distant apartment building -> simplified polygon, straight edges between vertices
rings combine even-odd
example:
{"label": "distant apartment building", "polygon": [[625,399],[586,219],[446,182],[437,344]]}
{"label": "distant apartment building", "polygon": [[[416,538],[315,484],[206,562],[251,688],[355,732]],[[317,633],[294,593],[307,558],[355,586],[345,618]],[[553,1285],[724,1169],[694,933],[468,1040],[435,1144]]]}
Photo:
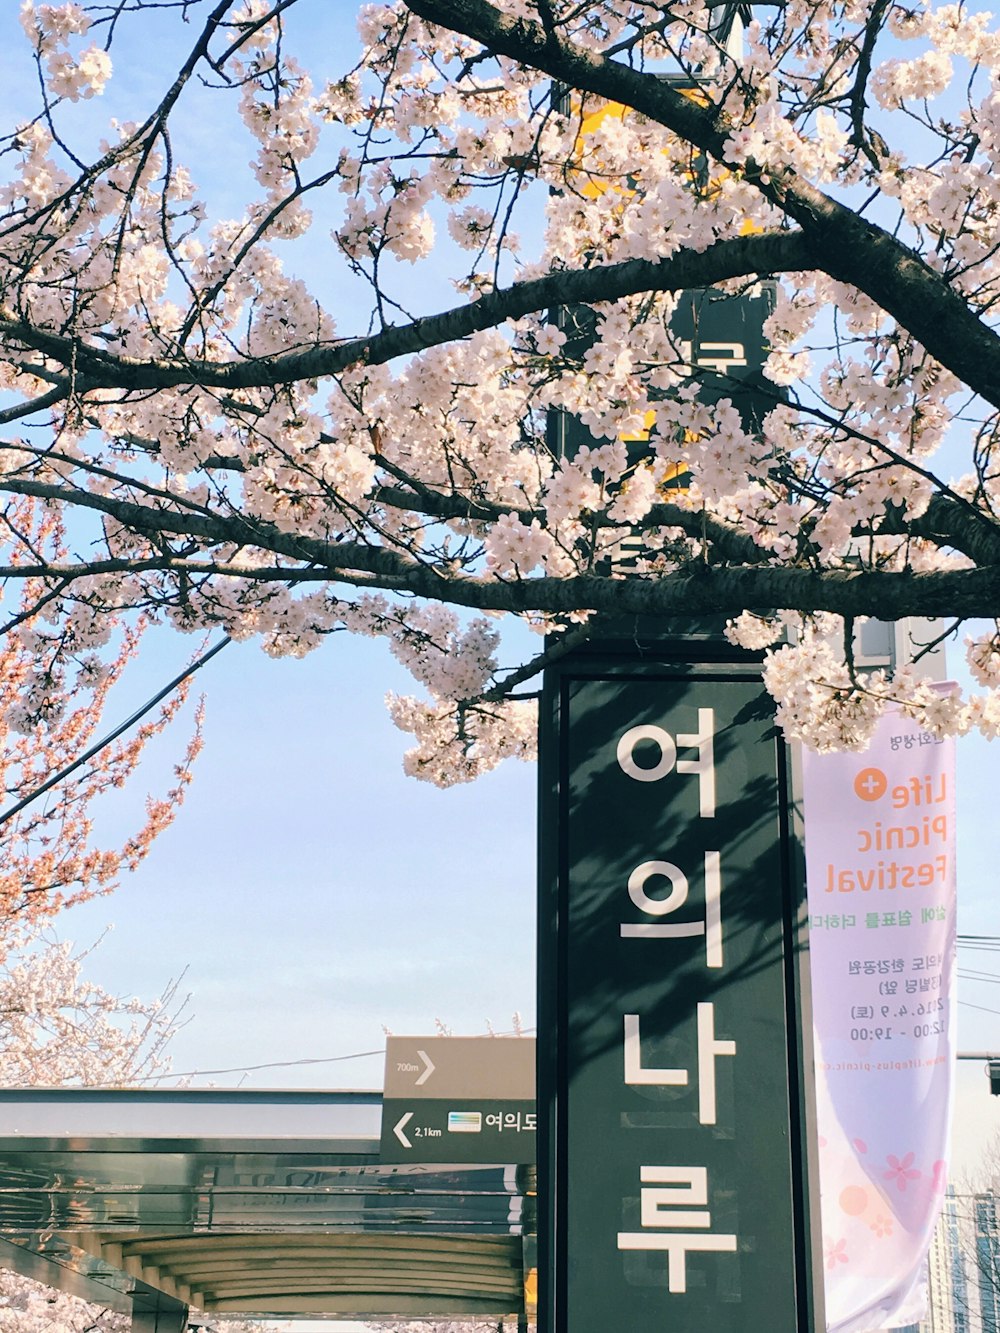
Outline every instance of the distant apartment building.
{"label": "distant apartment building", "polygon": [[899,1329],[897,1333],[1000,1333],[1000,1210],[995,1187],[978,1193],[959,1192],[949,1187],[928,1257],[927,1270],[928,1314],[921,1322]]}

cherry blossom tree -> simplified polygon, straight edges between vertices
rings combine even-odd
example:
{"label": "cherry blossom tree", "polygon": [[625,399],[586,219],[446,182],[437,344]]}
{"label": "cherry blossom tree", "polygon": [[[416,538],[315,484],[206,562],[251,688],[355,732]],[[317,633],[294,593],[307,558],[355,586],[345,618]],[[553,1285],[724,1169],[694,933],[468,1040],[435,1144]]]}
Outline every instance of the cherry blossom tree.
{"label": "cherry blossom tree", "polygon": [[[148,799],[144,822],[121,846],[99,846],[94,835],[94,816],[101,797],[121,789],[134,774],[147,744],[176,718],[187,695],[189,678],[165,694],[159,704],[105,745],[100,734],[109,712],[109,694],[136,653],[148,621],[141,619],[129,627],[116,612],[97,620],[71,612],[54,621],[48,614],[46,589],[30,578],[20,586],[20,611],[9,620],[9,631],[0,643],[0,778],[4,800],[0,815],[4,852],[0,865],[0,960],[18,933],[13,923],[38,922],[70,904],[110,890],[123,870],[134,869],[147,853],[155,837],[172,821],[191,777],[191,766],[201,745],[201,707],[176,772],[174,785],[162,796]],[[39,501],[18,499],[9,504],[4,518],[25,545],[57,551],[63,542],[59,512]]]}
{"label": "cherry blossom tree", "polygon": [[[541,668],[612,616],[727,618],[734,641],[767,654],[765,674],[787,731],[818,747],[864,745],[887,697],[897,698],[935,732],[1000,729],[999,337],[1000,39],[988,14],[931,0],[791,0],[751,8],[642,0],[418,0],[330,8],[317,0],[147,0],[85,4],[24,1],[19,11],[38,101],[21,107],[1,144],[6,172],[0,202],[3,579],[28,587],[46,627],[12,616],[5,629],[14,643],[42,633],[56,670],[72,642],[98,646],[107,614],[140,614],[194,633],[216,626],[273,654],[301,655],[340,630],[384,638],[425,694],[389,700],[394,720],[416,738],[409,769],[444,785],[533,750],[532,687]],[[674,319],[683,292],[745,293],[776,283],[761,413],[750,421],[725,382],[710,394]],[[850,649],[859,619],[940,616],[945,633],[963,635],[978,694],[932,692],[912,668],[860,676]],[[252,178],[237,210],[215,207],[192,168],[206,124],[216,144],[249,144]],[[185,26],[188,52],[166,79],[152,22]],[[501,631],[506,616],[538,633],[538,648],[513,659]],[[29,499],[58,520],[53,537],[33,538],[17,517]],[[589,432],[571,454],[554,447],[551,421],[560,412]],[[590,341],[570,337],[554,311],[592,310]]]}
{"label": "cherry blossom tree", "polygon": [[[115,996],[87,979],[83,971],[92,950],[75,952],[73,947],[24,924],[14,929],[8,922],[0,971],[0,1080],[1,1086],[123,1084],[165,1073],[169,1067],[166,1049],[184,1006],[176,983],[169,983],[160,997],[150,1002]],[[129,1319],[0,1269],[0,1332],[5,1333],[85,1333],[89,1330],[127,1333]]]}

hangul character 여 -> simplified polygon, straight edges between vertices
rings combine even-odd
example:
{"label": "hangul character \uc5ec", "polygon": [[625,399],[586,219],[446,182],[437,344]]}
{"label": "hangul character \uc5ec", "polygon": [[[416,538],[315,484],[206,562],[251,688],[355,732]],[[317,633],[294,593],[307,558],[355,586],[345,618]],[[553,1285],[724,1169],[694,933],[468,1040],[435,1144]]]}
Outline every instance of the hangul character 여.
{"label": "hangul character \uc5ec", "polygon": [[673,1294],[686,1292],[686,1256],[688,1252],[736,1252],[738,1237],[734,1234],[708,1234],[712,1217],[706,1207],[708,1200],[708,1175],[706,1167],[640,1166],[640,1184],[656,1188],[640,1188],[640,1232],[618,1232],[618,1249],[628,1251],[664,1251],[668,1257],[668,1291]]}
{"label": "hangul character \uc5ec", "polygon": [[498,1112],[486,1114],[485,1120],[485,1124],[490,1127],[498,1130],[498,1132],[502,1132],[503,1128],[503,1116]]}
{"label": "hangul character \uc5ec", "polygon": [[[620,737],[616,749],[617,762],[622,771],[633,780],[644,782],[659,781],[673,771],[681,775],[697,775],[699,788],[699,812],[701,818],[715,818],[716,792],[714,761],[714,708],[698,708],[698,730],[694,733],[677,733],[676,738],[660,726],[648,724],[631,728]],[[635,761],[634,750],[642,742],[651,742],[659,748],[660,759],[650,767],[642,767]],[[697,758],[678,758],[678,748],[697,750]]]}
{"label": "hangul character \uc5ec", "polygon": [[[620,924],[621,938],[691,938],[704,935],[707,967],[720,969],[723,965],[723,937],[721,907],[721,860],[719,851],[704,851],[704,866],[705,920],[701,921],[654,924],[646,922]],[[675,864],[664,861],[646,861],[632,871],[627,884],[629,897],[635,906],[648,916],[659,917],[669,915],[684,905],[689,893],[688,878]],[[652,898],[646,892],[646,883],[654,877],[663,877],[670,881],[670,892],[663,898]]]}
{"label": "hangul character \uc5ec", "polygon": [[[716,1074],[715,1061],[719,1056],[736,1056],[736,1041],[727,1039],[719,1040],[715,1035],[714,1002],[699,1002],[697,1006],[697,1055],[699,1123],[709,1125],[717,1124]],[[642,1064],[640,1017],[635,1014],[624,1014],[624,1083],[635,1086],[667,1086],[686,1087],[689,1081],[689,1070],[676,1068],[670,1069],[644,1068]]]}

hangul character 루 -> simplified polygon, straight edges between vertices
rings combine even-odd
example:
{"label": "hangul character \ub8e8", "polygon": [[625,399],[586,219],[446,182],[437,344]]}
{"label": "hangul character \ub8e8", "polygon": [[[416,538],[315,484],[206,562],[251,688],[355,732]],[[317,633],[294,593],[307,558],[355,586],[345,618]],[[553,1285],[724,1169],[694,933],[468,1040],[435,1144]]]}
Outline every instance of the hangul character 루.
{"label": "hangul character \ub8e8", "polygon": [[[716,1077],[715,1060],[721,1056],[736,1056],[736,1041],[727,1039],[719,1040],[715,1035],[714,1002],[698,1002],[697,1007],[696,1029],[697,1035],[698,1112],[699,1123],[713,1125],[717,1123]],[[626,1085],[641,1086],[665,1086],[686,1087],[689,1082],[689,1070],[681,1068],[666,1069],[644,1068],[642,1064],[640,1016],[636,1014],[624,1014],[624,1081]]]}
{"label": "hangul character \ub8e8", "polygon": [[[707,967],[720,969],[723,965],[723,937],[721,907],[721,876],[720,853],[716,851],[704,851],[704,878],[705,920],[701,921],[654,924],[648,922],[620,924],[621,938],[691,938],[704,935]],[[685,904],[689,891],[688,878],[675,864],[664,861],[646,861],[633,870],[628,881],[628,895],[634,905],[647,916],[658,917],[669,915]],[[646,882],[655,877],[664,877],[670,881],[670,892],[663,898],[652,898],[646,892]]]}
{"label": "hangul character \ub8e8", "polygon": [[687,1292],[686,1257],[688,1252],[737,1252],[736,1234],[710,1234],[711,1215],[707,1208],[708,1196],[708,1174],[706,1167],[640,1166],[640,1175],[640,1191],[640,1232],[618,1232],[618,1249],[626,1251],[664,1251],[668,1258],[668,1291],[672,1294]]}

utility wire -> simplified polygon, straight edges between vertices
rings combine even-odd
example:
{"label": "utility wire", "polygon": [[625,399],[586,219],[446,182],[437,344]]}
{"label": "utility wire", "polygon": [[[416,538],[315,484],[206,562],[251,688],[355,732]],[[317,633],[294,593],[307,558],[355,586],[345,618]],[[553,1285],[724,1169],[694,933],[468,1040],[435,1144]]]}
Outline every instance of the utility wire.
{"label": "utility wire", "polygon": [[222,640],[204,653],[121,724],[93,745],[75,760],[50,777],[28,795],[0,815],[0,827],[10,820],[117,739],[156,707],[163,699],[204,666],[233,640],[227,635]]}
{"label": "utility wire", "polygon": [[[129,1083],[159,1080],[166,1078],[182,1078],[237,1073],[246,1073],[275,1068],[285,1068],[310,1065],[342,1062],[385,1054],[385,1046],[377,1049],[330,1057],[299,1058],[295,1060],[270,1062],[248,1066],[175,1072],[170,1070],[157,1074],[146,1075],[131,1079]],[[514,1038],[517,1034],[513,1031],[493,1035],[498,1039]],[[520,1028],[520,1033],[526,1035],[537,1031],[533,1028]],[[487,1040],[491,1034],[482,1034]]]}

